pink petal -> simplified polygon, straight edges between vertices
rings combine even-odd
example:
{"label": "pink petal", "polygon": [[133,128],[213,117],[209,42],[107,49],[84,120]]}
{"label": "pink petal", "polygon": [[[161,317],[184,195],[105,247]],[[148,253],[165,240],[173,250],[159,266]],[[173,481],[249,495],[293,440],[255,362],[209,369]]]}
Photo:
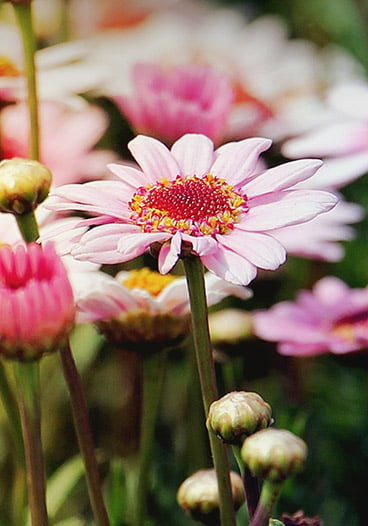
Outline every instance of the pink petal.
{"label": "pink petal", "polygon": [[265,172],[248,182],[243,188],[248,198],[262,194],[289,188],[295,184],[311,177],[322,166],[322,161],[316,160],[304,160],[291,161],[267,170]]}
{"label": "pink petal", "polygon": [[182,240],[179,231],[171,238],[170,242],[164,243],[160,250],[158,262],[159,269],[160,273],[165,274],[169,272],[174,266],[177,262],[180,256],[181,252],[181,246]]}
{"label": "pink petal", "polygon": [[283,246],[275,239],[265,234],[250,232],[244,232],[236,230],[228,235],[218,236],[217,238],[220,244],[230,249],[246,259],[255,266],[263,269],[274,270],[278,268],[281,264],[285,262],[286,256],[286,252]]}
{"label": "pink petal", "polygon": [[180,168],[177,162],[167,147],[162,143],[156,139],[147,136],[139,135],[129,142],[128,147],[135,159],[149,179],[149,182],[155,182],[166,178],[170,180],[176,177],[176,175],[180,174]]}
{"label": "pink petal", "polygon": [[234,252],[224,247],[219,246],[217,252],[213,254],[201,256],[201,260],[206,268],[225,280],[238,285],[246,285],[255,278],[257,272],[256,267],[241,256]]}
{"label": "pink petal", "polygon": [[251,138],[236,142],[229,143],[222,146],[216,150],[216,159],[212,167],[211,172],[214,176],[221,178],[226,179],[229,184],[236,185],[242,184],[248,177],[252,175],[257,165],[260,154],[271,146],[272,140],[261,138]]}
{"label": "pink petal", "polygon": [[214,149],[213,142],[206,136],[199,134],[186,134],[174,143],[171,149],[173,155],[177,161],[181,169],[181,173],[184,175],[194,175],[201,176],[207,174],[210,170],[214,157]]}
{"label": "pink petal", "polygon": [[159,242],[163,242],[171,238],[171,234],[167,233],[145,233],[138,230],[137,233],[126,233],[120,238],[117,248],[121,256],[121,261],[128,261],[142,254],[154,243]]}
{"label": "pink petal", "polygon": [[266,231],[285,226],[295,224],[302,223],[313,218],[319,214],[327,211],[334,207],[337,201],[337,197],[329,192],[309,190],[289,190],[291,191],[275,192],[254,198],[249,200],[249,212],[243,215],[242,220],[236,227],[242,230],[253,231]]}

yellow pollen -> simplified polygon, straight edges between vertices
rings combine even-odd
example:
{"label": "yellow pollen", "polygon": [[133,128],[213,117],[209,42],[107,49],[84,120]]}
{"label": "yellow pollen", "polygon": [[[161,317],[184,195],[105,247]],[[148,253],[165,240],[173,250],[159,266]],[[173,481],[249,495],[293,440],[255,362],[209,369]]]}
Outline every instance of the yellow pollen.
{"label": "yellow pollen", "polygon": [[0,77],[15,77],[20,75],[19,71],[16,67],[10,60],[9,58],[3,55],[0,55]]}
{"label": "yellow pollen", "polygon": [[149,292],[153,296],[155,297],[159,295],[165,287],[166,287],[173,281],[178,278],[176,276],[168,275],[162,275],[158,272],[152,271],[148,268],[144,267],[144,268],[136,270],[129,271],[129,277],[123,281],[123,285],[129,289],[135,289],[133,288],[143,289]]}

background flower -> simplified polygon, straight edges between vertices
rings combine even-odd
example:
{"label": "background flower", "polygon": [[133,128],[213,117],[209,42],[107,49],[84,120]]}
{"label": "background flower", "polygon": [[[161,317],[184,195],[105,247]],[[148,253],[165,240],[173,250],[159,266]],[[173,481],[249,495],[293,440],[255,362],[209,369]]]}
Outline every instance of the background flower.
{"label": "background flower", "polygon": [[335,277],[325,277],[315,284],[312,291],[302,291],[298,293],[295,303],[288,301],[279,303],[268,310],[255,312],[253,318],[255,334],[261,338],[272,341],[278,342],[278,351],[282,354],[298,356],[310,356],[326,352],[339,353],[344,353],[366,348],[368,344],[368,288],[360,289],[351,289],[343,282]]}

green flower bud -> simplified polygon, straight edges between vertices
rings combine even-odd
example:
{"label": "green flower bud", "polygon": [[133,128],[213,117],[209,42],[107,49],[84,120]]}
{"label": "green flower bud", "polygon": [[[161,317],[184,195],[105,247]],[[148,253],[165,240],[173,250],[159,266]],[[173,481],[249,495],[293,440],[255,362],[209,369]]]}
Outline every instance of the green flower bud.
{"label": "green flower bud", "polygon": [[44,165],[37,161],[33,160],[18,158],[6,159],[0,162],[0,212],[12,213],[16,215],[20,215],[27,214],[36,208],[38,204],[45,200],[49,192],[52,179],[51,171]]}
{"label": "green flower bud", "polygon": [[[208,525],[215,525],[220,524],[219,499],[218,487],[216,474],[214,469],[206,469],[204,470],[199,470],[184,481],[179,488],[177,494],[177,500],[180,506],[194,519]],[[230,474],[230,481],[231,485],[234,510],[237,510],[243,503],[245,499],[242,479],[237,473],[232,471]]]}
{"label": "green flower bud", "polygon": [[241,457],[255,476],[260,477],[275,482],[280,482],[303,469],[307,454],[307,447],[304,441],[288,431],[278,429],[271,428],[264,429],[245,439],[241,451]]}
{"label": "green flower bud", "polygon": [[235,391],[227,394],[211,404],[207,419],[207,427],[213,430],[215,434],[225,442],[233,444],[241,444],[244,438],[272,424],[272,413],[271,406],[257,393],[241,391]]}

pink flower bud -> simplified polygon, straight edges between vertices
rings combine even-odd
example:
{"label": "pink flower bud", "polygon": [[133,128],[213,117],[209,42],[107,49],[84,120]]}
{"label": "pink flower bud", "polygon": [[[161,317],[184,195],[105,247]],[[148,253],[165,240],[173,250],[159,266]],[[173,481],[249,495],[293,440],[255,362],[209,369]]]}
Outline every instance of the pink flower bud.
{"label": "pink flower bud", "polygon": [[48,244],[43,247],[34,242],[26,246],[20,245],[14,248],[5,246],[0,249],[0,353],[8,358],[21,361],[30,361],[38,359],[45,353],[55,350],[62,345],[64,340],[73,326],[75,315],[75,309],[72,290],[64,267],[61,260],[56,254],[52,245]]}

